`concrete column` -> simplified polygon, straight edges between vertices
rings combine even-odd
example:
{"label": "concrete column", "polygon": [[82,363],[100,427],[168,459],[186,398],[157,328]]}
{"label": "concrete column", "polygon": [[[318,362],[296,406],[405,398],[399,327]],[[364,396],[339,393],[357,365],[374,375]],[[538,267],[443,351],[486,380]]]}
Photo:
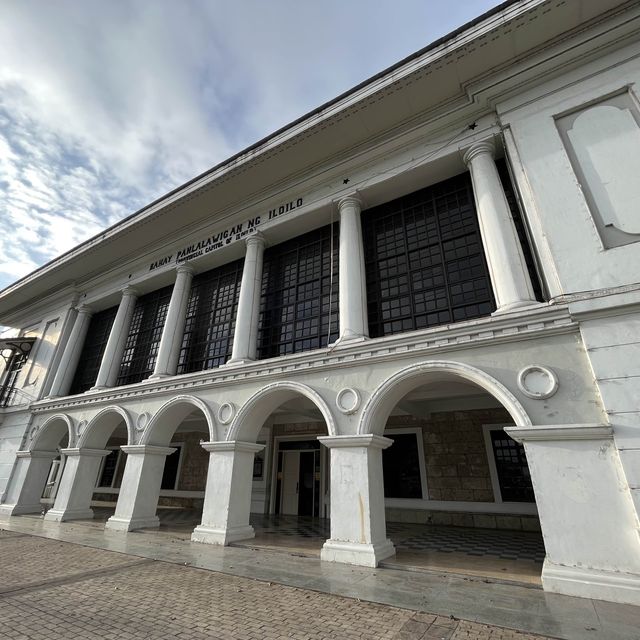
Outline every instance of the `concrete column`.
{"label": "concrete column", "polygon": [[176,270],[176,278],[157,355],[154,372],[150,379],[157,379],[176,375],[177,368],[184,332],[187,308],[190,294],[191,284],[194,272],[192,267],[185,265],[179,265]]}
{"label": "concrete column", "polygon": [[203,510],[202,523],[196,527],[191,537],[192,541],[213,544],[226,545],[234,541],[255,537],[254,529],[249,523],[254,455],[263,449],[264,445],[238,441],[202,442],[203,448],[210,452],[209,464]]}
{"label": "concrete column", "polygon": [[120,448],[127,454],[126,463],[119,495],[114,516],[107,521],[105,528],[124,532],[141,528],[159,527],[159,519],[156,514],[159,495],[166,456],[174,452],[175,448],[146,445],[127,445]]}
{"label": "concrete column", "polygon": [[258,232],[246,238],[246,253],[241,284],[231,360],[227,361],[228,365],[239,364],[256,359],[257,351],[257,340],[264,251],[266,244],[264,237]]}
{"label": "concrete column", "polygon": [[613,427],[601,424],[547,424],[522,427],[506,427],[505,432],[515,440],[524,444],[528,464],[531,474],[546,552],[542,573],[543,589],[567,595],[640,605],[640,541],[635,510],[628,491],[619,455],[613,440]]}
{"label": "concrete column", "polygon": [[369,434],[364,435],[318,437],[319,442],[331,449],[330,467],[331,471],[331,538],[325,542],[321,554],[321,560],[373,567],[377,567],[379,561],[395,554],[395,548],[386,535],[382,451],[394,442],[390,439],[380,436]]}
{"label": "concrete column", "polygon": [[97,477],[102,459],[109,454],[110,450],[80,448],[69,448],[60,450],[67,458],[62,477],[58,489],[53,508],[46,513],[45,520],[57,522],[78,519],[93,519],[93,512],[90,505],[95,488]]}
{"label": "concrete column", "polygon": [[53,397],[66,396],[69,392],[78,364],[85,341],[91,318],[93,312],[87,307],[83,305],[78,308],[78,311],[71,333],[67,342],[52,385],[49,393],[49,397]]}
{"label": "concrete column", "polygon": [[17,451],[16,456],[16,466],[7,491],[5,503],[0,506],[0,515],[16,515],[28,513],[42,513],[41,498],[47,479],[52,460],[58,456],[58,451]]}
{"label": "concrete column", "polygon": [[537,304],[521,246],[502,184],[494,161],[495,147],[492,140],[484,140],[472,145],[464,154],[463,159],[470,171],[481,234],[497,306],[497,312],[506,312],[521,307]]}
{"label": "concrete column", "polygon": [[137,291],[128,286],[123,289],[121,301],[113,323],[101,363],[96,382],[92,390],[113,387],[116,383],[137,298]]}
{"label": "concrete column", "polygon": [[361,340],[369,337],[367,306],[365,266],[361,221],[361,201],[356,197],[351,196],[340,200],[338,205],[340,220],[339,253],[339,303],[340,341]]}

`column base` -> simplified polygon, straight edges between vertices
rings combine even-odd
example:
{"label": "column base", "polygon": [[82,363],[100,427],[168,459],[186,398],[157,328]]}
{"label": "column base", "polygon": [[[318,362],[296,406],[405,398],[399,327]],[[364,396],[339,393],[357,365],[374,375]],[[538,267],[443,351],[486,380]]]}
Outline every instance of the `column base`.
{"label": "column base", "polygon": [[380,561],[395,555],[396,551],[394,546],[391,540],[387,539],[382,542],[373,544],[348,542],[330,539],[325,542],[321,551],[321,561],[335,562],[376,568]]}
{"label": "column base", "polygon": [[538,307],[544,304],[538,301],[532,300],[522,301],[512,303],[501,307],[491,314],[493,316],[524,310],[524,309]]}
{"label": "column base", "polygon": [[158,374],[154,374],[148,377],[147,380],[153,381],[154,380],[159,380],[171,377],[173,377],[173,374],[167,373],[160,373]]}
{"label": "column base", "polygon": [[545,591],[567,595],[634,605],[640,605],[640,575],[588,568],[570,567],[553,563],[545,559],[542,572],[542,583]]}
{"label": "column base", "polygon": [[225,546],[235,541],[255,538],[255,532],[252,526],[250,525],[225,529],[212,528],[202,525],[198,525],[194,530],[191,536],[191,541],[195,542],[220,545]]}
{"label": "column base", "polygon": [[327,344],[327,348],[335,349],[337,348],[349,346],[369,340],[370,338],[367,336],[359,334],[347,334],[342,336],[341,336],[334,342],[328,345]]}
{"label": "column base", "polygon": [[113,516],[106,521],[105,525],[105,529],[122,532],[126,532],[138,529],[149,528],[158,528],[160,523],[158,516],[152,516],[144,518],[124,518]]}
{"label": "column base", "polygon": [[94,513],[92,509],[64,510],[56,510],[52,508],[45,514],[44,519],[46,521],[55,522],[59,522],[73,520],[79,520],[94,519]]}
{"label": "column base", "polygon": [[35,513],[42,514],[43,508],[42,504],[38,503],[39,504],[4,504],[0,505],[0,517],[7,517],[24,514],[33,514]]}
{"label": "column base", "polygon": [[256,361],[255,359],[247,358],[241,358],[237,359],[231,359],[219,367],[227,367],[242,366],[240,365],[255,363]]}

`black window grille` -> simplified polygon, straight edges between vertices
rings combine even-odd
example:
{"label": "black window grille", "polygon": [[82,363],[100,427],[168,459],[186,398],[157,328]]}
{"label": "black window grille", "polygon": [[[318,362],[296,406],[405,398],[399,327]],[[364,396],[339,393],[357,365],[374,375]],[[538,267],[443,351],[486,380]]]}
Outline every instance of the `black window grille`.
{"label": "black window grille", "polygon": [[116,449],[112,449],[108,455],[105,458],[103,462],[101,475],[97,487],[113,487],[120,458],[120,448]]}
{"label": "black window grille", "polygon": [[16,388],[16,382],[24,366],[28,359],[28,354],[21,352],[14,352],[9,358],[0,388],[0,407],[4,407],[20,403],[16,397],[18,392]]}
{"label": "black window grille", "polygon": [[185,329],[177,373],[185,373],[209,369],[222,365],[231,355],[237,310],[244,260],[239,260],[234,262],[198,275],[193,279],[187,311]]}
{"label": "black window grille", "polygon": [[464,174],[364,212],[362,217],[366,267],[369,327],[371,338],[485,316],[496,310],[481,240],[469,173]]}
{"label": "black window grille", "polygon": [[94,314],[91,319],[77,368],[70,389],[70,395],[82,393],[88,390],[95,384],[106,346],[118,308],[116,306]]}
{"label": "black window grille", "polygon": [[315,349],[323,347],[338,337],[338,245],[337,224],[333,230],[330,225],[265,250],[259,323],[258,358],[267,358]]}
{"label": "black window grille", "polygon": [[393,433],[384,434],[393,440],[393,445],[383,451],[383,463],[384,495],[388,498],[400,498],[423,499],[418,443],[418,434],[414,433],[403,434]]}
{"label": "black window grille", "polygon": [[524,446],[514,440],[501,429],[490,431],[491,440],[496,466],[502,500],[506,502],[534,502],[535,498],[529,469],[526,458]]}
{"label": "black window grille", "polygon": [[116,385],[119,386],[139,382],[149,377],[154,371],[155,363],[173,287],[172,285],[139,297],[136,303]]}

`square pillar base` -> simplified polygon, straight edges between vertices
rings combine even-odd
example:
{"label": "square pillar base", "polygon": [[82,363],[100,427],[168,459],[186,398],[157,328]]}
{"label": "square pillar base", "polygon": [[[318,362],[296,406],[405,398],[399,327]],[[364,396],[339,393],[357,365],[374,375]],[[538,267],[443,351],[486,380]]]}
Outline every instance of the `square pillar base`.
{"label": "square pillar base", "polygon": [[191,541],[194,542],[226,546],[233,542],[242,540],[255,538],[255,531],[251,525],[228,528],[212,528],[202,525],[198,525],[194,530],[191,536]]}
{"label": "square pillar base", "polygon": [[42,514],[43,510],[42,504],[39,503],[35,504],[4,504],[0,505],[0,518],[6,518],[17,515],[26,514]]}
{"label": "square pillar base", "polygon": [[601,570],[591,568],[571,567],[556,564],[545,559],[542,572],[543,587],[545,591],[567,595],[635,605],[640,605],[640,575]]}
{"label": "square pillar base", "polygon": [[392,542],[388,539],[378,543],[357,543],[330,539],[325,542],[321,551],[321,560],[376,568],[380,561],[395,555],[396,551]]}
{"label": "square pillar base", "polygon": [[138,529],[149,528],[158,528],[160,523],[158,517],[154,516],[142,518],[124,518],[113,516],[106,521],[105,525],[105,529],[122,532],[126,532]]}
{"label": "square pillar base", "polygon": [[52,508],[45,514],[44,519],[46,521],[55,522],[59,522],[73,520],[79,520],[94,519],[94,513],[92,509],[81,509],[75,510],[71,509],[57,510]]}

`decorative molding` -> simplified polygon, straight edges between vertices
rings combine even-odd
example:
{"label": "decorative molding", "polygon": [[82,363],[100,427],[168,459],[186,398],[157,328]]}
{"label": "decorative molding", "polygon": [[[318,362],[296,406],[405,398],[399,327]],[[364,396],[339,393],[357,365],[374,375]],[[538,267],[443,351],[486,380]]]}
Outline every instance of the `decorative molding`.
{"label": "decorative molding", "polygon": [[76,431],[77,439],[79,439],[82,434],[85,430],[87,428],[88,422],[87,420],[81,420],[76,426]]}
{"label": "decorative molding", "polygon": [[235,405],[231,402],[227,402],[219,406],[217,414],[217,418],[219,423],[223,425],[228,425],[232,421],[236,414],[237,410]]}
{"label": "decorative molding", "polygon": [[265,447],[265,445],[240,441],[201,442],[201,446],[208,452],[237,452],[256,453],[262,451]]}
{"label": "decorative molding", "polygon": [[613,438],[613,429],[610,425],[592,424],[566,424],[562,425],[516,426],[504,428],[505,432],[516,441],[522,443],[540,441],[592,440],[596,440],[609,439]]}
{"label": "decorative molding", "polygon": [[576,333],[580,328],[572,319],[565,306],[543,305],[520,312],[491,317],[360,342],[355,342],[337,351],[325,349],[262,361],[255,361],[229,368],[221,368],[156,380],[148,380],[132,385],[61,398],[48,398],[31,404],[29,408],[36,414],[64,409],[83,408],[127,400],[162,396],[168,392],[188,390],[192,391],[223,387],[247,380],[278,378],[285,374],[314,371],[323,371],[395,360],[403,354],[418,357],[453,352],[486,344],[493,346],[553,335]]}
{"label": "decorative molding", "polygon": [[129,455],[165,455],[169,455],[176,451],[176,449],[171,447],[167,447],[145,444],[139,444],[135,445],[124,445],[120,447],[122,451]]}
{"label": "decorative molding", "polygon": [[328,448],[374,448],[385,449],[389,447],[393,444],[393,440],[384,436],[369,434],[357,434],[355,435],[325,436],[321,436],[317,438],[322,444]]}
{"label": "decorative molding", "polygon": [[340,412],[346,415],[350,415],[354,413],[359,409],[361,402],[361,396],[358,390],[347,387],[338,392],[336,399],[336,406]]}
{"label": "decorative molding", "polygon": [[436,360],[416,363],[402,369],[390,377],[375,389],[364,408],[358,431],[362,434],[373,433],[376,427],[384,429],[384,425],[373,423],[381,417],[380,411],[382,406],[387,402],[392,402],[393,407],[401,399],[394,396],[397,389],[402,388],[402,396],[406,395],[408,389],[403,385],[413,379],[418,380],[418,385],[424,382],[426,375],[449,375],[453,377],[468,380],[486,391],[499,401],[510,414],[515,422],[525,425],[531,425],[531,421],[523,407],[513,394],[499,381],[477,367],[454,361],[440,361]]}
{"label": "decorative molding", "polygon": [[143,432],[147,426],[151,418],[151,413],[144,411],[138,415],[136,419],[135,430],[138,432]]}
{"label": "decorative molding", "polygon": [[532,399],[546,399],[554,395],[557,391],[559,384],[557,376],[553,370],[547,367],[536,365],[530,365],[525,367],[518,373],[517,380],[518,387],[523,394]]}

